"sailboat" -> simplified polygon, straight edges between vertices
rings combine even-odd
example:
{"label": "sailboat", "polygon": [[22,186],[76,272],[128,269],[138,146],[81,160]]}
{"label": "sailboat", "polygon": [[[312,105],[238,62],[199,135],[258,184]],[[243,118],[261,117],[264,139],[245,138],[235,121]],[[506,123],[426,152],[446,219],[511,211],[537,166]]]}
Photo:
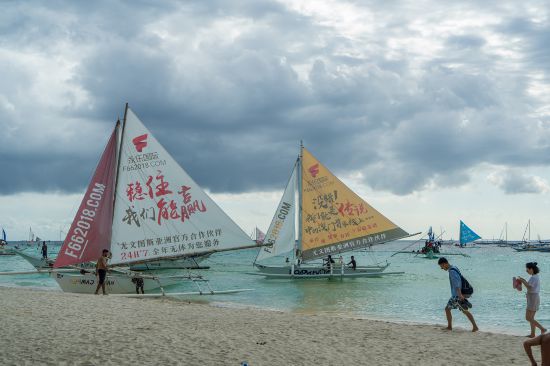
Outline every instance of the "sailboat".
{"label": "sailboat", "polygon": [[[123,124],[117,122],[54,264],[54,269],[97,260],[105,248],[111,251],[110,266],[125,266],[138,263],[146,263],[162,260],[172,260],[224,251],[257,247],[256,243],[221,210],[215,203],[169,154],[126,104]],[[143,278],[145,290],[167,286],[183,279],[193,280],[198,287],[198,281],[204,281],[201,275],[171,276],[149,276],[132,272],[108,273],[106,282],[110,293],[132,293],[136,290],[132,278]],[[64,292],[94,293],[96,286],[96,276],[92,273],[76,274],[56,273],[55,279]]]}
{"label": "sailboat", "polygon": [[30,246],[34,245],[35,241],[35,234],[33,232],[31,226],[29,229],[29,235],[27,243],[28,246]]}
{"label": "sailboat", "polygon": [[265,238],[265,233],[257,227],[255,227],[253,233],[252,232],[251,237],[257,244],[261,244],[264,242]]}
{"label": "sailboat", "polygon": [[[410,235],[381,214],[351,190],[314,157],[307,149],[301,146],[300,153],[265,237],[264,246],[259,251],[254,263],[258,271],[250,273],[277,278],[316,278],[339,277],[360,277],[379,276],[390,264],[350,267],[346,266],[342,260],[338,265],[328,262],[326,266],[312,261],[350,251],[358,250],[409,236]],[[271,265],[267,263],[278,259],[284,262],[280,265]]]}
{"label": "sailboat", "polygon": [[7,255],[14,255],[13,251],[7,248],[7,239],[6,234],[4,229],[2,229],[2,237],[0,240],[0,255],[4,256]]}
{"label": "sailboat", "polygon": [[550,243],[539,240],[535,241],[530,239],[530,220],[528,220],[527,226],[526,226],[523,237],[521,242],[514,246],[513,247],[514,250],[520,252],[527,251],[546,252],[550,252]]}
{"label": "sailboat", "polygon": [[446,252],[442,252],[442,248],[443,242],[441,239],[444,233],[442,229],[440,234],[437,238],[431,226],[430,226],[428,231],[426,240],[421,239],[413,243],[406,248],[405,249],[409,248],[423,241],[424,241],[423,245],[420,249],[414,250],[402,250],[395,252],[392,256],[399,254],[411,254],[415,256],[420,256],[427,259],[437,259],[441,256],[457,256],[470,257],[466,254],[462,253]]}
{"label": "sailboat", "polygon": [[[461,220],[460,221],[460,247],[466,247],[467,244],[473,242],[478,239],[482,238],[477,234],[470,228]],[[473,245],[471,245],[467,247],[473,247]]]}

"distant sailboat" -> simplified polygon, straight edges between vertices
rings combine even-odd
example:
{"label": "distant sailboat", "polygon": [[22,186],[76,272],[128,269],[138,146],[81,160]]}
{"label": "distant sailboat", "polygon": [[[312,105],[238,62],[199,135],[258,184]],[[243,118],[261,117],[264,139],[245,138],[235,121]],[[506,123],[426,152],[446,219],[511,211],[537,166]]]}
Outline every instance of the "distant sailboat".
{"label": "distant sailboat", "polygon": [[[302,146],[289,180],[265,237],[264,246],[260,249],[254,264],[259,272],[252,273],[268,277],[287,278],[351,277],[364,277],[380,275],[389,265],[359,266],[355,269],[346,266],[342,263],[324,266],[310,262],[319,259],[369,247],[409,236],[409,234],[385,217],[352,191],[315,158],[309,151]],[[270,259],[277,258],[284,261],[282,265],[274,266],[266,264]]]}
{"label": "distant sailboat", "polygon": [[411,254],[415,256],[420,256],[427,259],[437,259],[441,256],[459,256],[470,257],[463,253],[446,252],[442,252],[443,240],[440,240],[444,233],[442,229],[440,234],[437,238],[433,231],[431,225],[428,231],[426,240],[422,239],[409,245],[406,249],[424,241],[423,245],[420,249],[406,250],[402,250],[395,252],[392,256],[399,254]]}
{"label": "distant sailboat", "polygon": [[31,227],[29,227],[29,233],[27,245],[29,246],[34,245],[35,240],[35,236],[33,232]]}
{"label": "distant sailboat", "polygon": [[521,242],[514,246],[513,249],[520,252],[527,251],[546,252],[550,252],[550,243],[546,241],[539,240],[535,241],[530,239],[530,220],[528,220],[527,226],[526,226],[523,237]]}
{"label": "distant sailboat", "polygon": [[265,233],[257,227],[255,227],[255,228],[251,236],[251,237],[257,244],[261,244],[264,242],[265,238]]}
{"label": "distant sailboat", "polygon": [[478,239],[482,238],[477,234],[470,228],[461,220],[460,221],[460,246],[465,248],[466,244],[467,244],[472,242]]}
{"label": "distant sailboat", "polygon": [[7,255],[13,255],[15,254],[12,250],[7,248],[7,237],[4,229],[2,229],[2,237],[0,240],[0,255],[4,256]]}
{"label": "distant sailboat", "polygon": [[[132,111],[126,106],[124,121],[122,128],[118,122],[110,138],[54,264],[56,268],[98,260],[104,248],[112,252],[111,265],[127,265],[168,259],[172,260],[224,251],[258,247],[215,203],[192,179],[168,153]],[[183,278],[200,281],[205,281],[201,276],[146,276],[132,272],[128,274],[109,274],[106,281],[111,293],[134,293],[135,286],[131,279],[136,277],[144,279],[145,291],[178,282]],[[95,274],[78,275],[57,273],[55,278],[62,289],[67,292],[93,293],[96,287]]]}

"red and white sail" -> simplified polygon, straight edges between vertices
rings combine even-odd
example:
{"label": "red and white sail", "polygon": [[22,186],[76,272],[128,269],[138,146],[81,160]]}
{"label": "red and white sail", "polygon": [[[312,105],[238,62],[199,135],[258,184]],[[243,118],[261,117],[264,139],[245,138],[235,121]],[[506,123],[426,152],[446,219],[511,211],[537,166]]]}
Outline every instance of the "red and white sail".
{"label": "red and white sail", "polygon": [[175,257],[255,246],[251,238],[229,218],[169,154],[132,111],[128,108],[126,116],[120,151],[120,158],[116,192],[111,245],[112,256],[111,263],[116,264],[170,257]]}
{"label": "red and white sail", "polygon": [[117,129],[119,123],[113,132],[97,166],[95,172],[82,201],[54,264],[55,268],[96,260],[100,257],[102,250],[110,248],[112,227],[114,186],[116,166]]}

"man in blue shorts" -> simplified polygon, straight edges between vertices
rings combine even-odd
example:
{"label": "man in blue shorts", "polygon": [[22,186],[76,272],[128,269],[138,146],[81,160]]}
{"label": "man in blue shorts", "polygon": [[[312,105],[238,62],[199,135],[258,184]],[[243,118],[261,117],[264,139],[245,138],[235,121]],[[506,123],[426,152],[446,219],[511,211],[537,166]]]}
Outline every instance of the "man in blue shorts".
{"label": "man in blue shorts", "polygon": [[468,309],[472,307],[471,303],[465,298],[461,291],[462,285],[462,281],[459,270],[455,267],[449,264],[446,258],[440,257],[438,261],[440,268],[449,272],[449,276],[451,291],[451,297],[446,305],[445,310],[448,325],[446,329],[452,330],[452,318],[451,309],[458,309],[466,316],[473,326],[472,332],[475,332],[479,330],[473,316]]}

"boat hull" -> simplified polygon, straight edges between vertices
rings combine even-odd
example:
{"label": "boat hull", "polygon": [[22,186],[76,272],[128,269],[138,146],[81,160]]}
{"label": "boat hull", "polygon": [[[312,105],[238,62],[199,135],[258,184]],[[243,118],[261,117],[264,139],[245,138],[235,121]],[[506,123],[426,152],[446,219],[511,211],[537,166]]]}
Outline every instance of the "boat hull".
{"label": "boat hull", "polygon": [[397,274],[397,272],[391,273],[383,273],[389,264],[382,266],[372,266],[358,267],[354,270],[351,268],[346,266],[340,267],[334,267],[330,269],[325,266],[297,266],[293,267],[289,266],[268,266],[256,264],[255,265],[259,272],[248,273],[255,275],[261,275],[270,278],[333,278],[356,277],[376,277],[388,274]]}
{"label": "boat hull", "polygon": [[[44,258],[31,255],[25,253],[16,249],[14,254],[16,254],[20,256],[32,265],[37,269],[49,269],[53,268],[54,260],[48,258]],[[81,269],[95,269],[95,263],[89,262],[83,262],[72,267],[76,272],[78,269],[74,267],[77,267]]]}
{"label": "boat hull", "polygon": [[550,248],[546,247],[547,248],[512,248],[516,251],[521,252],[526,252],[524,251],[531,252],[550,252]]}
{"label": "boat hull", "polygon": [[[55,273],[55,280],[64,292],[90,294],[94,294],[98,283],[98,277],[94,274],[90,273],[82,274],[60,273]],[[136,293],[136,287],[132,280],[131,276],[120,274],[108,274],[105,281],[107,294],[129,294]],[[180,282],[180,279],[172,278],[160,278],[157,280],[150,278],[143,278],[144,284],[144,291],[146,292],[160,288],[162,286],[169,286]]]}

